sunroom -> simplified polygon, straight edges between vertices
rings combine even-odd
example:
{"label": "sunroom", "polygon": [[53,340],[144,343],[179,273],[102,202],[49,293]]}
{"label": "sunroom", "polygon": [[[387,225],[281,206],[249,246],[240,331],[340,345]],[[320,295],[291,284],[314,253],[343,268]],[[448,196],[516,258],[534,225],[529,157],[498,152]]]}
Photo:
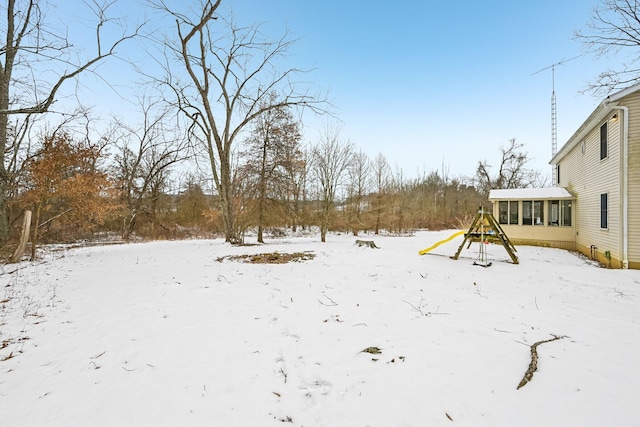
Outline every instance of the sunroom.
{"label": "sunroom", "polygon": [[576,198],[565,188],[559,187],[549,188],[501,189],[490,190],[489,199],[492,204],[493,215],[514,245],[528,245],[554,247],[571,250],[575,250],[575,202]]}

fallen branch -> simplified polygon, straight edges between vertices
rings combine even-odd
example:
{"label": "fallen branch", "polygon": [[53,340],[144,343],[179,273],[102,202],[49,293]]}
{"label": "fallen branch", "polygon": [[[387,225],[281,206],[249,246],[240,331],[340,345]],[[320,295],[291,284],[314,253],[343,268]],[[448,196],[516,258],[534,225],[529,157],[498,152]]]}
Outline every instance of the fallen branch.
{"label": "fallen branch", "polygon": [[517,389],[519,389],[525,385],[532,380],[534,372],[537,370],[537,364],[538,358],[537,347],[542,344],[552,342],[561,339],[566,338],[566,336],[558,336],[554,335],[554,338],[546,340],[539,341],[530,346],[531,350],[531,361],[528,368],[518,386]]}
{"label": "fallen branch", "polygon": [[58,218],[73,210],[73,208],[70,208],[60,213],[45,221],[37,226],[38,229],[53,221],[53,220]]}
{"label": "fallen branch", "polygon": [[326,299],[330,301],[330,303],[325,303],[319,299],[317,299],[320,304],[326,306],[337,306],[338,304],[331,298],[325,295],[323,295]]}
{"label": "fallen branch", "polygon": [[106,353],[106,350],[104,351],[103,352],[96,355],[92,357],[89,358],[91,359],[96,359],[100,357]]}

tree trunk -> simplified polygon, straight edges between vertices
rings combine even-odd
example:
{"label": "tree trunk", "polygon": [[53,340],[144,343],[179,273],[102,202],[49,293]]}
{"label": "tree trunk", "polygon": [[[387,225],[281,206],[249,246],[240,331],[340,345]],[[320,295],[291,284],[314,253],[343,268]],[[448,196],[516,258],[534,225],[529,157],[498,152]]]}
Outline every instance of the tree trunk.
{"label": "tree trunk", "polygon": [[[8,122],[8,114],[0,114],[0,244],[6,243],[10,235],[8,213],[6,201],[7,197],[9,181],[9,177],[5,167],[5,156],[7,144]],[[0,110],[7,110],[9,105],[9,82],[10,76],[5,75],[7,72],[6,71],[0,75]],[[5,66],[11,65],[5,62]]]}
{"label": "tree trunk", "polygon": [[259,202],[258,211],[258,243],[264,243],[263,234],[265,205],[266,201],[267,171],[267,160],[269,137],[269,133],[267,129],[267,134],[262,142],[261,167],[259,177],[259,197],[258,204]]}
{"label": "tree trunk", "polygon": [[34,220],[32,236],[31,257],[31,261],[35,261],[36,257],[36,251],[38,231],[42,204],[42,202],[39,202],[36,207],[35,220]]}
{"label": "tree trunk", "polygon": [[231,172],[228,158],[223,158],[220,165],[221,185],[220,193],[222,206],[224,228],[225,230],[225,241],[232,244],[238,244],[240,241],[234,222],[234,215],[232,191]]}
{"label": "tree trunk", "polygon": [[27,244],[29,240],[31,219],[33,213],[29,210],[25,210],[24,215],[22,227],[20,240],[18,246],[13,253],[9,259],[9,263],[15,263],[20,261],[25,250]]}
{"label": "tree trunk", "polygon": [[134,208],[129,216],[129,220],[128,223],[125,223],[125,227],[123,233],[123,239],[128,241],[133,231],[136,224],[138,210],[135,207],[135,210]]}
{"label": "tree trunk", "polygon": [[321,234],[321,242],[326,242],[326,237],[328,229],[329,221],[329,212],[332,206],[328,206],[324,205],[323,209],[320,228]]}
{"label": "tree trunk", "polygon": [[[6,202],[7,198],[7,192],[8,180],[4,165],[0,166],[0,244],[4,244],[8,241],[10,234],[10,230],[8,214],[8,210]],[[0,133],[3,133],[1,128]],[[4,155],[1,157],[4,158]]]}
{"label": "tree trunk", "polygon": [[376,213],[375,230],[374,234],[378,235],[380,231],[381,224],[382,208],[382,200],[379,193],[378,192],[377,200]]}

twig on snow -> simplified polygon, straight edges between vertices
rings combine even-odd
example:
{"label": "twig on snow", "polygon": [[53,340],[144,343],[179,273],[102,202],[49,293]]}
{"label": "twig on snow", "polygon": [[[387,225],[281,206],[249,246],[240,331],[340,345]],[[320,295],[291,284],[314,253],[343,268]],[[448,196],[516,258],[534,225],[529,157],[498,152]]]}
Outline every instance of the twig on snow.
{"label": "twig on snow", "polygon": [[422,316],[426,317],[430,317],[434,315],[443,314],[450,314],[448,313],[439,313],[439,306],[437,307],[435,312],[427,311],[423,311],[423,309],[429,304],[424,301],[424,297],[423,296],[417,306],[405,300],[401,300],[404,302],[409,305],[415,310]]}
{"label": "twig on snow", "polygon": [[320,304],[326,306],[337,306],[338,304],[332,299],[326,295],[323,296],[331,302],[329,303],[325,303],[319,299],[317,299]]}
{"label": "twig on snow", "polygon": [[422,316],[426,316],[430,314],[431,313],[428,314],[423,311],[423,309],[428,304],[424,302],[424,296],[420,301],[417,306],[405,300],[402,301],[409,305],[415,310]]}
{"label": "twig on snow", "polygon": [[553,335],[554,338],[549,339],[545,340],[539,341],[530,346],[531,356],[531,361],[529,366],[517,388],[518,390],[532,380],[534,372],[537,370],[538,355],[537,351],[537,347],[542,344],[552,342],[561,339],[566,338],[566,335],[561,336]]}

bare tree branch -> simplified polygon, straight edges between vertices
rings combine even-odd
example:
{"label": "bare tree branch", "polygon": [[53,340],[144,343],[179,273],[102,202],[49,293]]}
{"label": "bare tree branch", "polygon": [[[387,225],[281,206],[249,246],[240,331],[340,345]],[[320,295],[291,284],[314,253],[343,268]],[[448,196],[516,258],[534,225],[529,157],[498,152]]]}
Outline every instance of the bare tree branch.
{"label": "bare tree branch", "polygon": [[[324,112],[325,100],[309,93],[305,83],[295,81],[293,77],[304,72],[296,68],[279,70],[277,62],[284,56],[294,43],[286,33],[279,39],[272,41],[265,39],[260,32],[260,26],[239,27],[233,22],[216,15],[221,1],[206,0],[200,3],[199,14],[193,19],[168,7],[162,0],[154,3],[155,7],[175,19],[177,38],[176,42],[165,42],[165,48],[178,58],[188,77],[188,82],[179,82],[167,61],[165,84],[169,86],[176,99],[175,104],[192,123],[189,129],[192,140],[200,145],[207,154],[222,209],[226,240],[235,243],[239,241],[235,224],[234,200],[236,196],[233,191],[234,165],[231,158],[237,140],[254,120],[272,110],[291,107],[307,108],[320,113]],[[278,93],[278,102],[269,102],[270,93]]]}
{"label": "bare tree branch", "polygon": [[[5,242],[9,235],[9,225],[7,221],[7,197],[10,185],[11,177],[6,168],[6,156],[9,146],[7,130],[10,115],[20,115],[41,114],[49,111],[63,85],[83,73],[92,71],[92,67],[109,57],[115,55],[116,48],[124,42],[138,36],[141,26],[130,33],[125,33],[107,47],[103,46],[102,35],[105,24],[111,21],[106,15],[113,2],[100,5],[96,1],[90,6],[98,19],[96,26],[96,54],[86,60],[77,62],[70,61],[71,45],[64,34],[47,29],[46,14],[40,9],[40,0],[7,0],[6,13],[6,37],[3,41],[5,46],[0,46],[0,243]],[[45,72],[55,72],[59,76],[50,82],[41,81],[38,77]]]}
{"label": "bare tree branch", "polygon": [[574,35],[576,39],[580,41],[588,52],[594,54],[596,58],[623,54],[630,58],[628,62],[623,63],[620,69],[612,69],[602,72],[595,80],[586,87],[585,92],[592,92],[596,95],[605,95],[613,91],[619,90],[640,82],[640,68],[637,64],[640,60],[640,3],[636,0],[600,0],[599,4],[594,8],[589,22],[586,31],[575,31]]}
{"label": "bare tree branch", "polygon": [[492,176],[490,171],[491,167],[486,161],[479,161],[474,180],[476,187],[480,193],[487,195],[491,189],[507,189],[532,187],[539,182],[539,173],[526,167],[530,159],[528,153],[524,151],[522,143],[517,143],[515,138],[510,140],[508,146],[500,146],[501,159],[498,168],[497,175]]}

